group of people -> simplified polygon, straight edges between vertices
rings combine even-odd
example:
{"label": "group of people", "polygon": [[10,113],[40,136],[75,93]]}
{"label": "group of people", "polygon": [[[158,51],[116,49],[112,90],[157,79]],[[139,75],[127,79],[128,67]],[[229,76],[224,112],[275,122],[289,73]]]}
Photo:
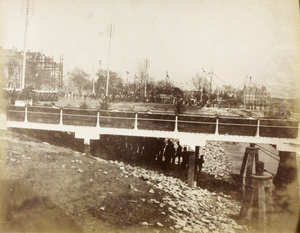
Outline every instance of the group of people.
{"label": "group of people", "polygon": [[[164,157],[165,159],[164,164],[164,168],[167,170],[171,168],[171,164],[175,164],[175,161],[177,158],[178,162],[178,163],[183,169],[186,168],[189,162],[189,154],[186,147],[185,146],[182,151],[182,146],[181,146],[179,141],[177,141],[177,148],[175,149],[173,142],[170,140],[168,140],[164,152]],[[201,155],[199,159],[198,157],[196,160],[196,165],[199,166],[199,171],[201,171],[203,163],[204,163],[204,155]]]}
{"label": "group of people", "polygon": [[[114,149],[116,152],[116,157],[120,158],[129,159],[133,161],[145,161],[146,164],[156,164],[165,170],[170,170],[175,164],[183,169],[187,168],[189,161],[189,156],[191,152],[187,152],[187,147],[182,147],[178,140],[175,145],[170,139],[167,140],[163,138],[150,138],[118,136],[106,136],[99,142],[102,144],[100,148],[110,147],[109,152],[112,157]],[[204,163],[203,155],[201,155],[200,158],[196,159],[196,165],[198,165],[200,172],[203,163]]]}

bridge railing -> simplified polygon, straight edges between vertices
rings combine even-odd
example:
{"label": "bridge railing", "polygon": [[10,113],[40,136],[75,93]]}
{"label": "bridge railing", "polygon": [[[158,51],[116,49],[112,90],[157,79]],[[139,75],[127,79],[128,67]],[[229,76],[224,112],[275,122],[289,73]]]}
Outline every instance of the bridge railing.
{"label": "bridge railing", "polygon": [[299,121],[271,119],[254,119],[230,117],[226,117],[187,115],[181,115],[154,113],[146,113],[122,112],[73,109],[64,109],[45,107],[26,107],[10,106],[7,110],[7,121],[22,121],[36,123],[71,125],[79,126],[102,127],[149,130],[172,131],[211,134],[245,136],[253,136],[283,138],[297,138],[299,133]]}

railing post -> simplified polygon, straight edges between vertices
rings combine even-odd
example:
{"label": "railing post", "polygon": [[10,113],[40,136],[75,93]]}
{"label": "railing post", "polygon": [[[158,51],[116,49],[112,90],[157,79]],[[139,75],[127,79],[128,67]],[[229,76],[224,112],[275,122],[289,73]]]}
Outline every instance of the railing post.
{"label": "railing post", "polygon": [[137,126],[137,119],[138,115],[139,114],[135,113],[135,122],[134,129],[137,130],[138,129]]}
{"label": "railing post", "polygon": [[[297,139],[300,139],[300,123],[298,123],[298,130]],[[299,182],[300,182],[300,181],[299,180]]]}
{"label": "railing post", "polygon": [[178,117],[176,114],[175,119],[175,127],[174,132],[178,132]]}
{"label": "railing post", "polygon": [[25,117],[24,122],[27,123],[28,123],[28,118],[27,113],[28,115],[27,110],[27,106],[25,106]]}
{"label": "railing post", "polygon": [[215,135],[219,135],[218,128],[219,124],[219,120],[220,119],[216,118],[216,122]]}
{"label": "railing post", "polygon": [[100,127],[100,114],[98,110],[97,115],[97,122],[96,127]]}
{"label": "railing post", "polygon": [[63,125],[63,110],[61,107],[60,112],[60,120],[59,125]]}
{"label": "railing post", "polygon": [[259,131],[260,123],[260,119],[258,119],[257,128],[256,134],[255,137],[259,137]]}

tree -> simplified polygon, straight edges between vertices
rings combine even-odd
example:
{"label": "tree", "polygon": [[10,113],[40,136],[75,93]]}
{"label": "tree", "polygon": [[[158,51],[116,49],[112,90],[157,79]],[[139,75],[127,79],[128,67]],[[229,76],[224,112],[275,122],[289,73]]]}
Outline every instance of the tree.
{"label": "tree", "polygon": [[91,90],[92,82],[92,81],[88,79],[88,77],[89,75],[81,69],[79,68],[75,68],[74,70],[69,73],[72,84],[75,89],[74,92],[76,89],[80,96],[84,95],[86,90]]}
{"label": "tree", "polygon": [[7,69],[8,75],[8,79],[9,83],[7,83],[8,87],[13,88],[19,88],[21,87],[20,83],[21,75],[21,62],[18,58],[14,57],[10,57],[7,62],[8,71]]}
{"label": "tree", "polygon": [[[113,99],[114,97],[119,95],[119,96],[124,94],[123,92],[125,91],[124,88],[123,80],[119,77],[118,73],[111,71],[109,71],[110,76],[109,81],[108,90],[108,94],[112,96]],[[106,70],[102,70],[100,69],[97,73],[98,78],[95,85],[96,94],[101,96],[106,94],[106,88],[107,76],[107,72]]]}
{"label": "tree", "polygon": [[[147,86],[149,82],[148,65],[148,61],[147,59],[144,63],[140,63],[138,67],[138,73],[136,81],[136,87],[138,91],[138,96],[140,97],[144,97],[144,96],[149,94]],[[146,94],[145,91],[145,86],[146,88]]]}

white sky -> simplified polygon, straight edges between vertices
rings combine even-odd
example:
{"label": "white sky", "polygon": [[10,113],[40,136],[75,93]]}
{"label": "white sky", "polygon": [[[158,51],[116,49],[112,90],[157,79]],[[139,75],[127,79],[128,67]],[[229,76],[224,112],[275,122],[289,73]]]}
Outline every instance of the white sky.
{"label": "white sky", "polygon": [[[238,86],[242,85],[246,76],[251,76],[254,81],[265,85],[273,97],[294,97],[294,91],[299,90],[300,68],[300,50],[299,46],[300,36],[299,6],[297,0],[143,0],[34,0],[35,12],[29,24],[27,39],[27,49],[34,51],[41,51],[59,61],[60,54],[64,56],[65,73],[76,67],[82,68],[89,73],[93,73],[93,67],[99,68],[98,60],[102,61],[102,68],[107,70],[108,62],[108,25],[112,21],[114,28],[114,35],[111,42],[110,69],[117,72],[125,79],[126,71],[129,71],[129,81],[133,81],[134,74],[138,73],[139,64],[143,63],[147,57],[150,61],[149,75],[156,80],[164,79],[167,70],[172,81],[180,87],[191,87],[190,79],[204,68],[208,73],[211,69],[223,82],[214,77],[214,82],[220,86],[224,83]],[[21,10],[23,0],[0,0],[0,15],[3,17],[0,22],[0,46],[7,48],[15,47],[19,50],[23,50],[24,30],[24,17]]]}

